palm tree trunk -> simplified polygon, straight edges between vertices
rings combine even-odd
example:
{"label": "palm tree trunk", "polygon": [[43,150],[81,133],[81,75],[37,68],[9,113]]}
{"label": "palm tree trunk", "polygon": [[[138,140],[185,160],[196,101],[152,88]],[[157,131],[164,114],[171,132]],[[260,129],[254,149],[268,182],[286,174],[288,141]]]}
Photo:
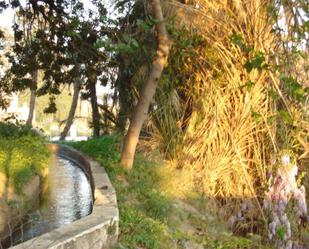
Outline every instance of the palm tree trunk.
{"label": "palm tree trunk", "polygon": [[39,71],[35,70],[32,75],[33,86],[31,90],[30,98],[29,109],[28,117],[26,123],[27,126],[32,126],[33,119],[34,115],[35,108],[36,92],[37,80],[38,72]]}
{"label": "palm tree trunk", "polygon": [[134,157],[142,126],[148,114],[148,110],[153,98],[157,86],[163,70],[167,62],[169,52],[170,48],[170,40],[169,40],[164,21],[161,7],[160,0],[153,0],[153,10],[155,18],[157,21],[156,27],[157,33],[158,46],[156,56],[152,64],[152,67],[148,78],[143,87],[141,91],[139,100],[132,114],[131,122],[126,136],[124,142],[124,144],[121,156],[121,165],[126,168],[130,169],[133,165]]}
{"label": "palm tree trunk", "polygon": [[65,140],[65,138],[67,135],[73,122],[77,106],[79,97],[81,82],[80,76],[78,77],[76,77],[74,82],[73,89],[73,97],[70,109],[66,123],[66,124],[60,136],[60,140]]}

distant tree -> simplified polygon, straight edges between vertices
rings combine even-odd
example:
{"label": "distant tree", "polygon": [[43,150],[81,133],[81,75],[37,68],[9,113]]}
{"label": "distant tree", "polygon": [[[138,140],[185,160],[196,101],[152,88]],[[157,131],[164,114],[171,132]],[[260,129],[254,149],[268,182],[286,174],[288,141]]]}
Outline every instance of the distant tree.
{"label": "distant tree", "polygon": [[11,43],[13,42],[13,38],[9,33],[7,30],[0,30],[0,109],[4,109],[8,107],[9,101],[7,92],[9,91],[9,86],[6,85],[3,78],[7,69],[9,67],[7,59],[5,55],[8,51]]}
{"label": "distant tree", "polygon": [[[95,86],[104,67],[102,66],[106,61],[106,56],[103,49],[96,48],[97,37],[104,36],[106,32],[104,15],[106,15],[106,11],[103,5],[100,1],[92,1],[97,8],[97,12],[90,11],[85,11],[83,4],[79,1],[27,1],[25,7],[18,1],[14,1],[0,6],[0,7],[10,7],[16,10],[17,14],[27,16],[21,26],[17,21],[14,25],[15,41],[14,52],[10,57],[12,66],[6,77],[7,84],[13,83],[13,91],[18,91],[28,89],[32,90],[31,97],[31,109],[27,123],[30,124],[33,113],[32,109],[35,95],[41,96],[46,94],[51,95],[49,107],[45,108],[46,113],[51,113],[57,111],[53,95],[60,94],[60,85],[64,84],[69,85],[73,84],[77,91],[77,78],[81,79],[84,74],[85,82],[78,87],[89,92],[94,115],[95,134],[99,136],[99,118]],[[66,124],[65,129],[62,133],[62,138],[64,138],[72,123],[72,113],[74,117],[78,95],[76,91],[73,98],[70,112]],[[43,84],[39,87],[34,82],[36,74],[34,71],[39,69],[43,72]],[[91,78],[89,71],[93,69],[93,66],[89,67],[87,65],[94,65],[96,76]],[[81,66],[78,73],[75,67],[76,62]],[[31,42],[23,42],[27,37],[28,41],[30,36]],[[34,23],[37,24],[34,28]]]}
{"label": "distant tree", "polygon": [[78,65],[75,65],[76,77],[73,84],[73,94],[72,101],[67,119],[65,126],[60,136],[60,140],[64,140],[68,133],[72,124],[73,124],[75,113],[77,106],[79,98],[80,90],[82,86],[80,70],[80,65],[76,64]]}
{"label": "distant tree", "polygon": [[92,109],[92,121],[93,133],[93,137],[99,137],[100,135],[100,115],[97,101],[97,97],[96,84],[98,77],[98,72],[96,72],[96,65],[92,64],[88,66],[86,74],[87,76],[87,80],[86,91],[84,94],[84,98],[90,98],[90,101]]}
{"label": "distant tree", "polygon": [[28,117],[26,123],[27,126],[32,126],[33,119],[34,115],[35,106],[36,94],[36,89],[38,82],[37,83],[38,75],[38,70],[34,70],[32,74],[32,78],[33,85],[30,89],[30,95],[29,112]]}

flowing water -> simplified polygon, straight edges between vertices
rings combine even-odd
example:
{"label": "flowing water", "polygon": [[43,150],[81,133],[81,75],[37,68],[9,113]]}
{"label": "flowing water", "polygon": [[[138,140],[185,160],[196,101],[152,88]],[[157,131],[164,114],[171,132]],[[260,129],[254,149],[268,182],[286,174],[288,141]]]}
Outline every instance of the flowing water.
{"label": "flowing water", "polygon": [[43,197],[43,198],[39,207],[28,215],[28,217],[18,231],[14,232],[12,238],[8,240],[3,248],[8,248],[12,243],[15,245],[22,242],[45,233],[81,218],[91,213],[92,209],[92,194],[91,187],[85,174],[77,165],[66,159],[56,156],[50,165],[47,183],[47,190]]}

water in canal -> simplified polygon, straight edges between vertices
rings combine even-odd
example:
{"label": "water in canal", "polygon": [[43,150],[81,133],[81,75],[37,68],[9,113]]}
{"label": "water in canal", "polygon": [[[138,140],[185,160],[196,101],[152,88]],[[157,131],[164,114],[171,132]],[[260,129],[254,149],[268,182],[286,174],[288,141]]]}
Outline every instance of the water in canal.
{"label": "water in canal", "polygon": [[48,179],[47,178],[48,190],[44,195],[40,205],[37,210],[30,213],[24,223],[21,229],[13,233],[12,238],[7,241],[4,248],[8,248],[12,243],[15,245],[22,242],[60,227],[90,214],[92,210],[92,194],[91,187],[85,174],[79,167],[70,161],[60,157],[55,157],[50,165]]}

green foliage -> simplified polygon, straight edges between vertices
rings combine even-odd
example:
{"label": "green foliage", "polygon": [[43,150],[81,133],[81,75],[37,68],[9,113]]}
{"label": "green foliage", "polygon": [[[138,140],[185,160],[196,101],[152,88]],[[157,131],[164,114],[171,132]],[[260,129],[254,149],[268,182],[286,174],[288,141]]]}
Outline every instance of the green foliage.
{"label": "green foliage", "polygon": [[256,84],[250,80],[248,80],[244,85],[240,86],[240,89],[243,89],[245,87],[247,91],[248,91],[252,90],[250,89]]}
{"label": "green foliage", "polygon": [[278,112],[279,116],[283,119],[284,122],[288,124],[292,124],[293,122],[293,121],[290,115],[287,111],[283,110],[279,110]]}
{"label": "green foliage", "polygon": [[[216,249],[231,249],[246,248],[248,249],[259,248],[259,246],[254,246],[253,242],[252,241],[241,238],[231,238],[230,241],[223,241],[217,240],[211,241],[207,243],[207,248]],[[206,248],[206,245],[205,246]]]}
{"label": "green foliage", "polygon": [[[1,80],[1,88],[8,94],[28,89],[35,89],[37,96],[50,95],[51,97],[47,107],[43,113],[54,113],[61,108],[56,107],[55,95],[59,95],[62,89],[61,85],[70,85],[75,82],[77,77],[83,78],[80,89],[94,99],[95,94],[93,88],[89,88],[89,85],[93,85],[97,80],[106,70],[109,58],[105,53],[96,46],[96,41],[107,36],[108,24],[107,12],[102,1],[96,0],[91,1],[93,7],[96,7],[96,11],[86,11],[82,1],[57,1],[43,2],[39,9],[36,2],[29,2],[29,8],[23,8],[20,0],[16,0],[7,4],[5,8],[11,8],[19,18],[14,19],[14,24],[12,28],[14,32],[14,44],[7,44],[8,52],[6,54],[9,64],[4,76]],[[43,77],[40,78],[43,84],[38,84],[37,80],[31,79],[31,75],[39,70]],[[45,9],[49,9],[54,14],[46,16]],[[76,64],[84,65],[82,70],[76,70]],[[21,27],[28,26],[27,32]],[[0,104],[4,105],[2,98],[0,98]],[[35,22],[40,24],[36,25],[31,25]],[[16,6],[13,2],[19,3]],[[136,46],[133,40],[131,43]]]}
{"label": "green foliage", "polygon": [[141,28],[141,29],[145,31],[149,31],[154,25],[155,24],[154,20],[150,19],[145,21],[140,19],[138,19],[137,22],[137,26]]}
{"label": "green foliage", "polygon": [[248,73],[249,73],[254,69],[256,69],[260,71],[265,68],[267,68],[267,64],[265,62],[265,57],[263,53],[261,52],[256,52],[252,59],[250,60],[248,60],[245,64],[244,66]]}
{"label": "green foliage", "polygon": [[160,193],[156,191],[150,191],[143,196],[143,201],[140,206],[141,209],[144,210],[147,215],[152,218],[161,221],[166,221],[167,218],[169,214],[172,210],[172,206],[170,200]]}
{"label": "green foliage", "polygon": [[108,170],[109,174],[112,179],[122,170],[117,164],[120,158],[119,148],[119,144],[120,137],[117,135],[113,136],[106,136],[98,138],[91,139],[87,141],[73,142],[63,142],[66,144],[74,148],[83,152],[91,157],[95,159],[100,163]]}
{"label": "green foliage", "polygon": [[245,43],[243,39],[239,34],[233,33],[231,37],[231,42],[235,45],[239,47],[243,52],[248,53],[253,49],[251,48],[249,48]]}
{"label": "green foliage", "polygon": [[49,152],[44,143],[44,139],[26,128],[15,126],[11,124],[7,124],[7,130],[5,130],[5,124],[1,123],[0,136],[0,170],[8,179],[10,185],[14,187],[17,193],[22,193],[23,186],[35,175],[39,175],[46,166],[48,162]]}
{"label": "green foliage", "polygon": [[123,38],[123,42],[114,43],[108,40],[107,41],[103,40],[98,40],[95,45],[96,48],[100,48],[104,47],[107,51],[120,53],[124,53],[131,54],[135,52],[140,46],[137,40],[133,37],[128,35],[124,35]]}
{"label": "green foliage", "polygon": [[290,76],[288,76],[282,75],[280,78],[286,88],[287,88],[288,92],[295,100],[300,101],[304,101],[308,91],[308,88],[304,88],[301,84],[298,83],[296,79]]}
{"label": "green foliage", "polygon": [[118,148],[119,136],[103,136],[105,137],[91,139],[87,141],[73,142],[65,142],[69,145],[77,149],[82,151],[90,156],[95,158],[98,159],[107,160],[115,162],[120,158],[119,152],[117,150]]}
{"label": "green foliage", "polygon": [[282,240],[284,239],[285,234],[285,230],[284,226],[281,226],[277,229],[276,233],[278,237]]}
{"label": "green foliage", "polygon": [[46,114],[56,113],[57,112],[57,108],[55,100],[56,98],[53,96],[52,95],[49,99],[49,105],[45,108],[44,108],[43,112]]}
{"label": "green foliage", "polygon": [[17,125],[13,123],[8,123],[0,122],[0,137],[5,138],[16,138],[24,136],[38,136],[37,132],[33,130],[29,127],[25,126]]}

